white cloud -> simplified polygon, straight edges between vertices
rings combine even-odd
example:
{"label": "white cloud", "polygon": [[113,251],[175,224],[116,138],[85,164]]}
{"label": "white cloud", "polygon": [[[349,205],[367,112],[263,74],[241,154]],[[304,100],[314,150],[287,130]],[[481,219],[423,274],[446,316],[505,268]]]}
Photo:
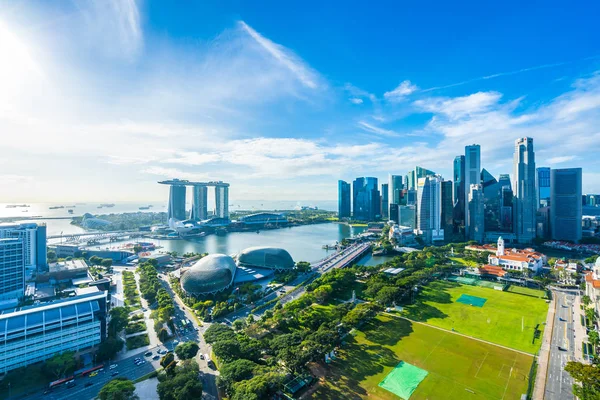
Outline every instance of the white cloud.
{"label": "white cloud", "polygon": [[402,100],[407,96],[418,90],[418,87],[410,82],[409,80],[405,80],[398,85],[394,90],[384,93],[385,98],[391,101],[398,101]]}
{"label": "white cloud", "polygon": [[547,160],[547,163],[550,164],[556,164],[563,163],[569,161],[575,160],[578,157],[574,156],[556,156],[558,157],[553,157]]}
{"label": "white cloud", "polygon": [[371,124],[364,121],[359,121],[358,124],[360,128],[368,132],[383,136],[388,136],[392,137],[399,136],[398,133],[397,133],[392,130],[381,128]]}
{"label": "white cloud", "polygon": [[198,174],[185,171],[173,168],[168,168],[153,166],[142,170],[142,172],[148,174],[155,175],[167,178],[175,178],[200,181],[207,179],[209,177],[205,174]]}
{"label": "white cloud", "polygon": [[453,120],[488,111],[494,106],[497,106],[503,94],[496,92],[478,92],[467,96],[451,98],[443,97],[434,97],[418,100],[413,103],[416,107],[424,111],[438,114],[442,114]]}
{"label": "white cloud", "polygon": [[315,89],[319,87],[319,79],[317,74],[297,56],[293,52],[261,35],[243,21],[240,21],[239,24],[256,42],[274,58],[293,73],[302,84],[308,88]]}
{"label": "white cloud", "polygon": [[351,98],[349,99],[351,103],[356,104],[356,105],[363,104],[363,100],[359,98]]}

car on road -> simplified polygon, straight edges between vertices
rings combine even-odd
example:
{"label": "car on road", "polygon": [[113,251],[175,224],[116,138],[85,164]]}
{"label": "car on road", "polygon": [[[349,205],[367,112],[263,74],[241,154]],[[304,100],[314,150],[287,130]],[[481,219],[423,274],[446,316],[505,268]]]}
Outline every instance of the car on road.
{"label": "car on road", "polygon": [[72,380],[68,382],[66,387],[70,389],[71,388],[75,387],[76,385],[76,383]]}
{"label": "car on road", "polygon": [[564,319],[560,317],[559,316],[559,321],[563,322],[566,320]]}
{"label": "car on road", "polygon": [[114,365],[110,365],[110,367],[109,367],[111,370],[116,368],[119,366],[116,364],[112,364]]}
{"label": "car on road", "polygon": [[200,359],[202,360],[206,359],[205,358],[203,354],[200,354]]}
{"label": "car on road", "polygon": [[159,355],[155,355],[153,358],[153,360],[159,360],[161,357]]}
{"label": "car on road", "polygon": [[89,387],[93,385],[93,382],[89,382],[85,383],[84,387]]}
{"label": "car on road", "polygon": [[115,371],[111,373],[111,376],[115,376],[119,374],[119,372],[117,371]]}
{"label": "car on road", "polygon": [[558,350],[561,351],[566,351],[566,349],[560,346],[557,346]]}
{"label": "car on road", "polygon": [[98,375],[98,371],[96,371],[92,372],[89,376],[90,377],[94,377]]}
{"label": "car on road", "polygon": [[147,358],[148,357],[152,356],[153,353],[150,351],[149,351],[144,354]]}

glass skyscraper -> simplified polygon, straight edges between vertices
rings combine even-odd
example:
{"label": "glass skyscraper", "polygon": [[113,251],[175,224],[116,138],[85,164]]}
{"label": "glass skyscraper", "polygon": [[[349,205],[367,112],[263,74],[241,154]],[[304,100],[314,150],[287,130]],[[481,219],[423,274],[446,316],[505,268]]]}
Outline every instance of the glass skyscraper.
{"label": "glass skyscraper", "polygon": [[186,218],[185,208],[186,192],[186,186],[172,185],[170,187],[168,214],[168,220],[173,219],[177,221],[185,220]]}
{"label": "glass skyscraper", "polygon": [[389,197],[388,199],[389,192],[389,188],[388,184],[382,184],[381,187],[381,202],[380,209],[381,217],[385,219],[387,219],[389,215]]}
{"label": "glass skyscraper", "polygon": [[582,233],[582,168],[569,168],[567,169],[551,169],[551,189],[550,211],[552,239],[557,240],[567,240],[575,242],[581,241]]}
{"label": "glass skyscraper", "polygon": [[480,145],[474,144],[465,147],[465,171],[464,175],[465,179],[464,184],[464,194],[463,192],[465,208],[465,230],[468,237],[471,237],[470,233],[469,222],[471,219],[469,215],[470,210],[469,203],[469,197],[472,184],[481,184],[481,170],[480,149]]}
{"label": "glass skyscraper", "polygon": [[350,184],[342,180],[338,180],[338,218],[351,218],[351,195]]}
{"label": "glass skyscraper", "polygon": [[551,177],[551,169],[548,167],[540,167],[536,169],[536,176],[537,198],[538,208],[549,206],[551,194],[551,187],[550,183]]}
{"label": "glass skyscraper", "polygon": [[378,188],[378,182],[377,178],[371,177],[361,177],[354,180],[352,189],[353,195],[352,201],[353,205],[353,218],[357,220],[370,221],[374,221],[380,217],[380,196]]}
{"label": "glass skyscraper", "polygon": [[532,138],[525,137],[515,140],[515,148],[513,168],[514,168],[513,177],[514,182],[513,187],[513,227],[516,239],[520,243],[531,243],[536,234],[536,223],[537,197],[535,189],[536,181],[535,156]]}
{"label": "glass skyscraper", "polygon": [[422,236],[422,239],[427,243],[444,240],[444,234],[442,220],[442,178],[438,175],[419,178],[417,184],[417,210],[416,233]]}

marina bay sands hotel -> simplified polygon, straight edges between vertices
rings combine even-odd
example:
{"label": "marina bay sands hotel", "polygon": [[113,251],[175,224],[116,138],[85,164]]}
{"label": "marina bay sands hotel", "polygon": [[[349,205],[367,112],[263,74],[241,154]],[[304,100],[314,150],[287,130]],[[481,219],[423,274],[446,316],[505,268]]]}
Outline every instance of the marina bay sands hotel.
{"label": "marina bay sands hotel", "polygon": [[[214,187],[215,191],[215,211],[214,216],[218,218],[229,218],[229,204],[228,193],[230,184],[221,181],[201,182],[193,182],[186,180],[173,179],[157,183],[170,186],[168,210],[168,220],[182,221],[187,219],[199,221],[208,219],[208,187]],[[187,186],[192,186],[192,209],[189,218],[186,215],[186,190]]]}

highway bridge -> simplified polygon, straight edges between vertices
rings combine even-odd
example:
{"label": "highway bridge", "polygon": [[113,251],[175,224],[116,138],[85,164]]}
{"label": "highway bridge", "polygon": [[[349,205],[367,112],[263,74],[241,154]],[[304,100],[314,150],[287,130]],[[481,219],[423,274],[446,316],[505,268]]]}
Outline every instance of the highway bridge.
{"label": "highway bridge", "polygon": [[47,239],[61,239],[61,244],[71,244],[86,243],[90,245],[99,243],[99,242],[107,240],[111,242],[131,238],[142,237],[145,232],[135,231],[112,231],[110,232],[92,232],[76,234],[54,235],[48,236]]}

